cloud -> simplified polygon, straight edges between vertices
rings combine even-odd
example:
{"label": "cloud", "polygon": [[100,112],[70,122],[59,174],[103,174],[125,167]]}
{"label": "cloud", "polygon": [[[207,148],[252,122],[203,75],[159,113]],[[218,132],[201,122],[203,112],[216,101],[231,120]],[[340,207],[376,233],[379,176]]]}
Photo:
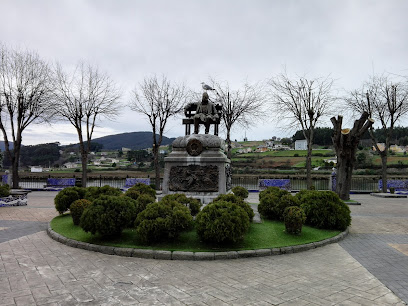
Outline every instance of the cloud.
{"label": "cloud", "polygon": [[[171,81],[184,82],[195,91],[200,91],[200,82],[208,80],[209,76],[228,81],[233,89],[239,88],[245,80],[252,82],[261,81],[280,73],[285,65],[289,73],[314,77],[331,75],[335,79],[337,88],[350,90],[358,87],[374,71],[380,74],[384,71],[407,75],[408,65],[408,42],[405,38],[408,33],[408,19],[404,16],[408,10],[408,2],[403,0],[383,1],[378,0],[370,1],[339,0],[335,1],[272,1],[268,0],[246,1],[169,1],[165,0],[139,1],[57,1],[47,0],[23,1],[3,0],[2,5],[2,25],[0,32],[1,41],[8,45],[24,47],[37,50],[40,55],[50,62],[58,61],[67,67],[73,67],[80,58],[98,65],[105,71],[122,87],[124,94],[122,100],[125,105],[129,104],[131,97],[130,91],[147,76],[154,74],[166,74]],[[115,123],[104,119],[94,136],[110,133],[150,130],[150,126],[143,117],[125,108]],[[45,139],[41,133],[47,133],[47,139],[54,139],[66,143],[75,141],[75,131],[67,133],[68,129],[52,130],[45,126],[25,131],[24,142],[41,142]],[[261,122],[246,133],[250,139],[265,138],[275,135],[290,136],[289,132],[271,121]],[[168,136],[176,136],[184,133],[179,119],[175,119],[167,129]],[[236,127],[231,138],[242,139],[246,131]],[[327,120],[324,125],[331,126]]]}

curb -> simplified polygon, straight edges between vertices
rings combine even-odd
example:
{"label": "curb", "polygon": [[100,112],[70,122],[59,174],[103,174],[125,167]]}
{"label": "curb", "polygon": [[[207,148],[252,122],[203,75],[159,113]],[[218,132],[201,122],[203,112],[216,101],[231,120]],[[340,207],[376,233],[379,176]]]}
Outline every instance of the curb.
{"label": "curb", "polygon": [[173,251],[153,250],[147,249],[125,248],[98,245],[81,242],[67,238],[57,233],[51,229],[50,224],[48,224],[47,231],[48,236],[54,240],[71,247],[82,249],[90,251],[99,252],[104,254],[121,256],[152,259],[175,260],[204,261],[212,260],[245,258],[270,256],[302,252],[327,245],[327,244],[336,243],[345,238],[349,232],[348,228],[336,236],[320,241],[301,245],[297,245],[278,248],[236,251],[214,252],[195,252]]}

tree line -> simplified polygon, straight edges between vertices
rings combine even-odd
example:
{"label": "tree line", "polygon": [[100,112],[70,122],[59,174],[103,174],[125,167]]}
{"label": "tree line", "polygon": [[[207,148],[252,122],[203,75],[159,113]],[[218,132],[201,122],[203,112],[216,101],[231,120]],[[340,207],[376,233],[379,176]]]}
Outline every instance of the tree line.
{"label": "tree line", "polygon": [[[347,92],[341,96],[334,90],[334,80],[329,77],[292,77],[285,71],[264,81],[251,84],[247,82],[232,89],[226,81],[219,81],[211,77],[208,82],[218,95],[212,101],[223,106],[222,123],[226,134],[227,156],[231,157],[231,132],[233,127],[238,126],[246,128],[258,121],[272,120],[283,124],[287,129],[300,130],[307,141],[308,152],[306,157],[307,185],[311,188],[311,162],[312,144],[318,141],[327,142],[328,130],[318,128],[324,118],[328,118],[339,111],[358,118],[351,129],[342,127],[343,116],[331,119],[334,131],[331,138],[336,150],[345,144],[350,147],[356,145],[356,141],[368,133],[374,145],[381,141],[385,143],[385,149],[380,152],[383,168],[383,182],[386,190],[386,162],[390,144],[397,130],[396,125],[408,112],[408,93],[407,78],[386,74],[369,76],[360,87]],[[31,123],[50,123],[55,119],[68,121],[77,132],[82,163],[82,185],[86,186],[87,170],[87,159],[94,130],[99,120],[115,118],[119,114],[121,91],[117,85],[107,74],[100,71],[98,67],[80,61],[73,71],[66,70],[59,64],[51,65],[41,59],[37,53],[30,51],[19,51],[0,44],[0,129],[3,134],[6,152],[12,164],[13,188],[18,188],[18,168],[23,132]],[[129,107],[147,118],[152,130],[153,142],[152,150],[157,182],[160,178],[159,165],[159,150],[167,124],[170,118],[182,112],[184,106],[200,94],[188,89],[185,84],[172,82],[165,76],[155,76],[147,77],[134,88]],[[340,155],[338,158],[345,158],[349,168],[353,168],[355,161],[355,154]],[[10,141],[14,143],[14,150],[10,150]],[[373,126],[374,120],[378,126],[376,130]],[[350,148],[343,147],[345,153]],[[320,134],[324,135],[320,141]]]}
{"label": "tree line", "polygon": [[[329,146],[333,145],[332,138],[333,132],[334,134],[334,129],[329,127],[316,127],[314,134],[314,144],[322,146]],[[398,126],[394,128],[390,142],[392,144],[403,146],[408,145],[408,127]],[[380,128],[373,128],[373,133],[378,142],[385,143],[386,137],[387,132]],[[290,140],[293,142],[305,139],[302,130],[297,130]],[[366,131],[361,138],[362,139],[371,140],[369,131]],[[287,142],[286,137],[285,140]]]}

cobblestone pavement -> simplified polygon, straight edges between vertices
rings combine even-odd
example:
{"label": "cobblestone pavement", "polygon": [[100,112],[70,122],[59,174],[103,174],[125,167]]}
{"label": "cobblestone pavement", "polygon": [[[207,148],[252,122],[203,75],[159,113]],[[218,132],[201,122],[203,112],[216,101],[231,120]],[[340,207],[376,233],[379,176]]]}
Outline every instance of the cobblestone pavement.
{"label": "cobblestone pavement", "polygon": [[[347,245],[334,244],[305,252],[276,256],[230,260],[208,261],[168,261],[121,257],[102,254],[68,247],[49,238],[42,230],[12,238],[0,244],[0,305],[153,305],[268,305],[272,304],[287,305],[405,305],[402,301],[361,264],[358,257],[353,255],[353,240],[358,238],[362,230],[367,235],[374,235],[371,242],[377,245],[380,243],[373,233],[369,233],[369,223],[359,222],[360,217],[356,215],[353,220],[352,234],[344,241]],[[28,207],[0,208],[0,220],[5,220],[0,227],[0,232],[11,226],[21,218],[25,220],[20,225],[35,223],[44,224],[43,218],[49,220],[56,214],[52,207],[52,194],[30,193]],[[395,246],[401,244],[397,238],[389,248],[397,254],[402,254]],[[353,214],[365,214],[361,208],[352,208]],[[402,220],[398,230],[405,229]],[[371,203],[371,198],[367,197],[366,203]]]}

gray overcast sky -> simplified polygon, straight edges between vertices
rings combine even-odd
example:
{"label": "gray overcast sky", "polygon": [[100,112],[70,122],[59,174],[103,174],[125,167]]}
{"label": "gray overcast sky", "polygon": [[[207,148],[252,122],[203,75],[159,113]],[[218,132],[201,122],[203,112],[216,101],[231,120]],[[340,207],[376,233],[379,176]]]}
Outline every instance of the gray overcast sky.
{"label": "gray overcast sky", "polygon": [[[371,0],[271,1],[239,1],[235,0],[177,1],[125,1],[35,0],[0,0],[1,13],[0,40],[8,46],[35,50],[46,60],[51,62],[58,61],[65,67],[73,67],[80,59],[97,65],[111,76],[123,89],[123,105],[129,104],[131,91],[145,76],[166,74],[171,81],[184,82],[195,91],[201,90],[201,81],[208,82],[209,75],[221,81],[228,81],[232,89],[237,88],[246,80],[250,82],[263,81],[283,71],[285,66],[289,74],[316,77],[331,75],[335,80],[338,90],[358,88],[371,73],[391,72],[408,76],[408,0],[393,0],[381,1]],[[23,145],[57,141],[67,144],[78,141],[74,128],[67,124],[58,124],[51,127],[35,125],[27,129],[23,135]],[[95,137],[124,132],[150,131],[150,126],[144,118],[124,107],[122,114],[115,122],[103,120],[95,132]],[[291,136],[294,131],[289,131],[276,123],[277,114],[271,114],[269,122],[261,122],[245,132],[250,140],[266,139],[274,136]],[[169,123],[166,133],[167,137],[176,137],[184,134],[180,117]],[[245,131],[237,126],[232,134],[232,139],[242,140]],[[330,126],[328,119],[320,125]]]}

